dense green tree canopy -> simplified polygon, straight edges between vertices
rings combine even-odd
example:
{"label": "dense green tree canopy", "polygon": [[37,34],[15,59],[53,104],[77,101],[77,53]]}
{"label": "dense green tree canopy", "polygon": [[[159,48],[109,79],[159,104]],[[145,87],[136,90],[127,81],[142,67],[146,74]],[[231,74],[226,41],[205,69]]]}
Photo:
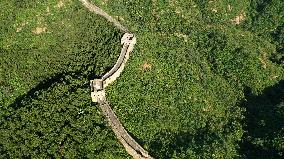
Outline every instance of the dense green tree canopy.
{"label": "dense green tree canopy", "polygon": [[[113,108],[128,131],[156,158],[283,158],[284,146],[284,87],[283,83],[284,75],[283,65],[284,31],[284,2],[280,0],[209,1],[195,0],[186,1],[122,0],[111,1],[91,0],[127,26],[137,37],[137,43],[123,73],[114,84],[107,89],[107,95]],[[102,75],[113,65],[120,52],[120,39],[122,34],[103,18],[89,12],[78,2],[65,0],[44,2],[27,0],[21,1],[1,0],[0,5],[0,65],[0,158],[130,158],[108,127],[96,104],[91,104],[89,85],[89,80]]]}

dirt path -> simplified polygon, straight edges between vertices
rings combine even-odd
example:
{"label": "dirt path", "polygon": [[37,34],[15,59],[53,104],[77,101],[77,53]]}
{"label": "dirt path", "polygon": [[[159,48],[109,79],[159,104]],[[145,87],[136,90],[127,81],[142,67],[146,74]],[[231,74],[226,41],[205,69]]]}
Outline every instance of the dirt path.
{"label": "dirt path", "polygon": [[120,55],[116,63],[112,69],[108,72],[100,79],[96,79],[91,81],[91,95],[93,102],[98,102],[101,109],[108,122],[109,125],[112,129],[116,136],[123,145],[128,153],[136,159],[153,159],[143,147],[138,144],[131,136],[123,126],[108,103],[105,93],[105,88],[117,79],[123,70],[131,52],[136,42],[136,38],[127,28],[123,26],[117,21],[101,9],[98,7],[92,4],[87,0],[80,0],[84,6],[90,10],[90,11],[95,13],[106,18],[110,22],[114,24],[120,30],[125,33],[121,40],[121,44],[123,45]]}

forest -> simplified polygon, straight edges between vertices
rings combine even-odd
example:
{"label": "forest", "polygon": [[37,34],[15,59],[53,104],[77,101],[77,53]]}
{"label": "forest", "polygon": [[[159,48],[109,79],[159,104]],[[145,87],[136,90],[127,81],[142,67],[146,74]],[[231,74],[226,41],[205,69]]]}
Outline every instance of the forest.
{"label": "forest", "polygon": [[[122,74],[107,90],[107,97],[113,109],[127,130],[154,158],[168,159],[172,158],[181,159],[185,158],[226,159],[234,158],[251,159],[284,159],[284,0],[244,0],[240,1],[226,0],[188,0],[163,1],[155,0],[91,0],[97,5],[130,29],[137,36],[137,42]],[[0,0],[0,158],[102,158],[119,159],[130,158],[109,127],[97,104],[91,102],[89,81],[102,76],[111,69],[118,57],[121,49],[120,40],[123,34],[104,18],[88,11],[78,0],[51,0],[47,1],[33,0]]]}

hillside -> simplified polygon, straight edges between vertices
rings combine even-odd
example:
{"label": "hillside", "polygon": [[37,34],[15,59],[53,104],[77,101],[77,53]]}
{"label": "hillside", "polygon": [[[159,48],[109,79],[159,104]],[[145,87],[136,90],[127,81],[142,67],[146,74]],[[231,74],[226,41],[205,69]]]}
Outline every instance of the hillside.
{"label": "hillside", "polygon": [[[241,2],[223,1],[178,0],[174,1],[119,1],[91,0],[96,4],[129,28],[137,36],[137,43],[123,72],[116,82],[107,89],[107,96],[115,112],[125,127],[154,158],[283,158],[284,154],[284,62],[284,2],[280,0],[245,0]],[[77,1],[67,0],[43,2],[27,0],[21,1],[1,0],[0,5],[1,20],[0,45],[1,68],[0,85],[0,158],[130,158],[107,125],[97,105],[91,102],[90,95],[89,81],[106,73],[113,65],[119,55],[121,33],[110,23],[101,17],[89,12]]]}

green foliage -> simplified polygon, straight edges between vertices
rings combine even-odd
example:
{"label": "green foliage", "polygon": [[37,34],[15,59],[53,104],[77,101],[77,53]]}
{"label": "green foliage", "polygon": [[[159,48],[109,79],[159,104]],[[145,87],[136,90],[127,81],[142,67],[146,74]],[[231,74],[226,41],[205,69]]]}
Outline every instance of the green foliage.
{"label": "green foliage", "polygon": [[[137,44],[123,73],[113,85],[107,89],[108,99],[127,130],[156,158],[271,158],[283,158],[283,131],[283,74],[283,2],[279,0],[211,1],[191,0],[186,2],[181,0],[171,1],[132,1],[126,0],[110,1],[92,0],[97,4],[128,27],[137,37]],[[103,19],[83,9],[79,2],[71,1],[58,5],[57,0],[43,3],[36,3],[29,1],[10,1],[4,0],[0,6],[1,21],[0,26],[0,55],[1,59],[0,80],[0,158],[49,158],[125,158],[129,157],[117,141],[95,105],[90,104],[88,84],[89,80],[102,75],[113,65],[120,51],[120,33]]]}
{"label": "green foliage", "polygon": [[[266,88],[261,95],[256,96],[248,92],[246,99],[245,106],[247,110],[246,116],[246,125],[247,133],[243,136],[242,151],[247,158],[283,158],[284,149],[283,148],[283,127],[284,129],[283,120],[283,80],[272,87]],[[283,29],[284,31],[284,14],[283,1],[274,0],[270,1],[262,0],[260,1],[252,1],[250,7],[250,13],[246,22],[244,28],[261,38],[273,44],[276,49],[272,52],[270,57],[271,61],[283,67],[283,60],[284,54],[283,50],[284,44]]]}
{"label": "green foliage", "polygon": [[[124,73],[113,87],[109,88],[108,95],[115,110],[127,129],[137,137],[144,142],[144,146],[157,158],[233,158],[244,155],[239,151],[239,143],[242,139],[243,133],[247,129],[242,125],[247,117],[242,108],[245,88],[250,87],[253,94],[261,94],[263,89],[274,84],[283,78],[283,68],[269,60],[276,50],[275,44],[253,32],[242,29],[249,17],[250,1],[235,2],[229,1],[190,1],[186,4],[182,1],[166,2],[157,1],[153,2],[127,1],[108,2],[93,0],[112,15],[123,17],[123,23],[127,24],[138,36],[138,42],[128,65]],[[125,5],[126,7],[116,7]]]}
{"label": "green foliage", "polygon": [[268,1],[264,0],[258,1],[260,0],[255,0],[251,2],[249,15],[248,19],[245,24],[245,28],[260,36],[274,44],[275,44],[276,48],[276,50],[273,55],[271,60],[283,66],[283,61],[284,53],[283,48],[284,42],[283,44],[284,38],[283,39],[284,21],[284,8],[283,10],[284,3],[283,1],[275,0]]}
{"label": "green foliage", "polygon": [[62,158],[79,158],[83,157],[90,158],[105,158],[117,156],[123,158],[127,155],[122,151],[122,147],[118,144],[110,129],[106,127],[102,116],[97,108],[92,105],[89,100],[88,84],[82,84],[82,81],[86,81],[87,79],[70,75],[66,75],[63,79],[53,84],[46,90],[40,90],[36,92],[32,92],[33,96],[26,96],[18,103],[13,104],[6,110],[2,110],[1,117],[1,122],[0,137],[2,149],[6,151],[5,155],[9,156],[9,158]]}
{"label": "green foliage", "polygon": [[[0,91],[1,89],[0,118],[0,158],[128,158],[127,154],[118,142],[111,130],[107,127],[103,117],[96,105],[91,104],[89,92],[89,80],[101,75],[115,62],[120,50],[120,42],[121,34],[102,18],[90,13],[82,7],[79,2],[64,2],[64,6],[58,9],[56,1],[41,3],[35,3],[31,1],[1,1],[1,7],[6,7],[1,12],[11,18],[1,17],[1,43],[0,47],[1,65]],[[38,33],[36,28],[41,28]]]}
{"label": "green foliage", "polygon": [[247,118],[246,119],[245,125],[247,132],[244,134],[242,144],[243,149],[242,150],[244,155],[248,158],[262,158],[283,158],[284,146],[283,148],[284,140],[283,142],[284,132],[284,109],[283,105],[284,101],[284,82],[282,79],[278,84],[271,87],[266,88],[261,95],[256,96],[252,94],[250,90],[246,90],[246,101],[243,103],[247,110],[246,114]]}

